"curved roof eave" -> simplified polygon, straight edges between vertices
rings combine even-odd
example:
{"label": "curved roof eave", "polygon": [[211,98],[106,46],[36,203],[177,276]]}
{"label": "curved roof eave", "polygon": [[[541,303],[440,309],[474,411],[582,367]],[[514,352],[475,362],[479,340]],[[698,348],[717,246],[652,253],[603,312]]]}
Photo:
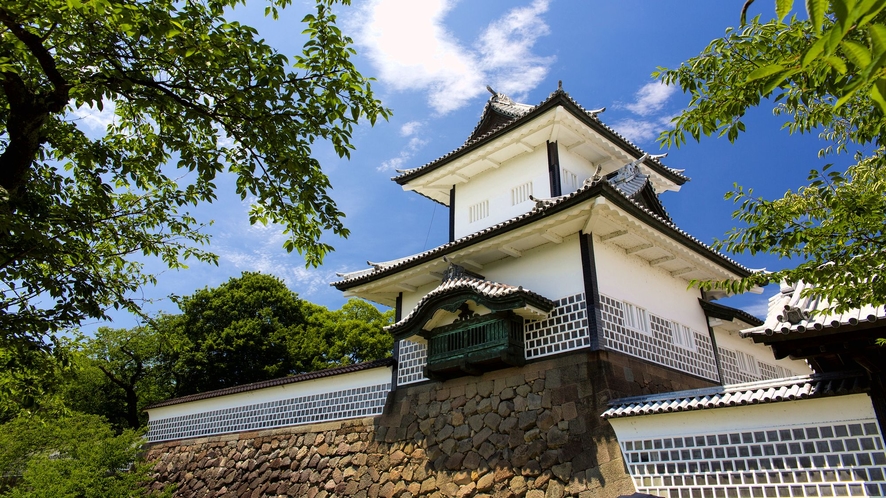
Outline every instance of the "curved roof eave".
{"label": "curved roof eave", "polygon": [[[628,153],[639,157],[643,155],[644,151],[598,119],[596,115],[587,111],[562,90],[556,90],[549,97],[522,116],[485,134],[434,160],[422,166],[405,171],[391,179],[400,185],[404,185],[415,179],[439,168],[469,153],[503,134],[516,129],[538,116],[559,105],[563,106],[567,111]],[[648,158],[643,164],[678,185],[683,185],[689,178],[675,170],[663,165],[657,159]]]}

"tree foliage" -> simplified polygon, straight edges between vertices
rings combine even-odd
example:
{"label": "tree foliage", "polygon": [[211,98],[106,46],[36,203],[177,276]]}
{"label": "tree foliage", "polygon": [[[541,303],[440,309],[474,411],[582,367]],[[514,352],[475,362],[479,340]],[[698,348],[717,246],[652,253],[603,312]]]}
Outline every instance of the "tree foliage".
{"label": "tree foliage", "polygon": [[152,403],[172,397],[175,391],[172,357],[172,339],[160,333],[164,328],[162,322],[169,317],[162,316],[154,320],[154,325],[124,329],[100,328],[92,337],[81,337],[74,359],[74,370],[69,381],[64,384],[62,396],[71,410],[101,415],[119,430],[127,428],[136,429],[144,426],[147,420],[144,408]]}
{"label": "tree foliage", "polygon": [[0,426],[0,496],[11,498],[71,497],[96,498],[138,497],[168,495],[167,491],[153,492],[146,486],[150,473],[150,465],[139,457],[143,440],[140,433],[130,430],[117,435],[100,416],[73,413],[63,418],[51,421],[32,417],[19,417]]}
{"label": "tree foliage", "polygon": [[843,170],[831,166],[810,172],[809,184],[772,201],[753,196],[753,191],[739,186],[725,196],[739,205],[733,216],[744,224],[729,232],[716,246],[735,253],[768,253],[801,261],[796,267],[755,275],[738,282],[696,282],[703,287],[720,287],[736,293],[773,282],[802,280],[816,286],[815,292],[831,298],[834,310],[843,311],[866,304],[886,304],[886,286],[879,274],[886,261],[886,235],[882,232],[886,218],[886,165],[882,138],[886,117],[886,3],[874,0],[807,0],[809,20],[793,18],[787,23],[781,22],[793,6],[792,0],[776,1],[778,19],[762,23],[758,16],[737,30],[729,28],[723,38],[714,40],[703,52],[675,69],[660,69],[655,75],[667,84],[675,84],[691,96],[689,107],[674,119],[674,128],[661,134],[660,141],[667,146],[682,146],[690,137],[696,141],[715,134],[735,141],[745,129],[743,118],[748,108],[772,104],[774,114],[788,118],[784,126],[791,133],[818,133],[824,143],[820,156],[853,152],[854,163]]}
{"label": "tree foliage", "polygon": [[174,377],[175,395],[179,396],[261,381],[346,364],[382,358],[391,355],[392,339],[382,326],[389,324],[392,316],[390,312],[383,314],[370,304],[352,299],[339,310],[332,311],[301,299],[276,277],[259,273],[246,272],[217,287],[200,290],[180,300],[181,314],[170,316],[156,324],[159,333],[172,347],[169,370]]}
{"label": "tree foliage", "polygon": [[218,287],[199,290],[192,295],[181,299],[179,305],[183,313],[167,321],[168,329],[161,332],[175,341],[175,355],[176,395],[182,395],[240,385],[285,376],[293,371],[298,360],[290,355],[289,338],[302,334],[306,324],[303,302],[277,278],[259,273],[244,272],[241,277],[231,279]]}
{"label": "tree foliage", "polygon": [[[242,199],[253,198],[250,222],[280,223],[288,236],[283,247],[303,253],[308,264],[317,265],[332,247],[319,240],[324,231],[347,236],[340,212],[328,194],[329,182],[310,150],[315,141],[328,141],[340,156],[349,156],[352,129],[362,117],[372,122],[390,113],[373,96],[369,81],[353,67],[351,40],[340,31],[331,9],[337,0],[316,0],[314,12],[303,17],[305,43],[301,53],[288,57],[266,44],[254,28],[224,19],[225,12],[243,3],[239,0],[180,2],[169,0],[7,0],[0,5],[0,327],[0,346],[10,355],[21,347],[51,350],[55,332],[77,325],[85,317],[102,318],[110,306],[139,311],[133,291],[153,278],[132,255],[158,256],[171,268],[183,267],[187,259],[214,262],[216,257],[200,248],[208,238],[187,208],[216,199],[216,177],[226,172],[236,176],[236,192]],[[113,118],[105,132],[94,138],[77,118],[77,110],[102,111]],[[270,0],[265,13],[276,16],[291,0]]]}

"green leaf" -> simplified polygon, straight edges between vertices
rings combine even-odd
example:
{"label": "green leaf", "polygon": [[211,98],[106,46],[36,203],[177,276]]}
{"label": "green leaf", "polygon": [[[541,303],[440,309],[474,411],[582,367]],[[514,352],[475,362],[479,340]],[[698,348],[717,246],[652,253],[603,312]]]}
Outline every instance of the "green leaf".
{"label": "green leaf", "polygon": [[843,52],[849,60],[851,62],[860,69],[867,67],[871,61],[871,53],[867,48],[860,44],[850,40],[844,40],[841,45]]}
{"label": "green leaf", "polygon": [[784,71],[785,67],[780,64],[771,64],[763,67],[759,67],[753,71],[747,76],[746,81],[750,82],[770,76],[780,72]]}
{"label": "green leaf", "polygon": [[886,51],[886,26],[877,23],[873,23],[868,26],[867,31],[872,43],[872,47],[873,57],[876,57]]}
{"label": "green leaf", "polygon": [[823,52],[828,37],[825,35],[816,40],[816,42],[804,53],[801,64],[802,67],[805,68],[816,58]]}
{"label": "green leaf", "polygon": [[781,21],[788,15],[791,10],[793,6],[793,0],[776,0],[776,15],[778,20]]}
{"label": "green leaf", "polygon": [[880,110],[881,114],[886,115],[886,78],[880,78],[875,82],[870,91],[870,95]]}
{"label": "green leaf", "polygon": [[825,62],[841,74],[846,74],[847,70],[847,67],[844,61],[840,58],[836,56],[829,56],[825,58]]}
{"label": "green leaf", "polygon": [[812,23],[813,27],[817,34],[821,32],[823,26],[825,13],[828,7],[828,0],[806,0],[806,8],[807,14]]}

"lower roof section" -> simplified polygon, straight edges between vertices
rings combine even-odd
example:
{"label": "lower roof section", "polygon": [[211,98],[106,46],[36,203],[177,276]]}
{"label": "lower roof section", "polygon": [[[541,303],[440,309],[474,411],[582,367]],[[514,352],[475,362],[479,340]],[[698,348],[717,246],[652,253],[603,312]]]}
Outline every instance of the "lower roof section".
{"label": "lower roof section", "polygon": [[869,380],[863,372],[841,372],[826,374],[817,374],[692,390],[610,400],[610,407],[600,417],[608,419],[718,408],[769,403],[841,395],[864,393],[869,390]]}

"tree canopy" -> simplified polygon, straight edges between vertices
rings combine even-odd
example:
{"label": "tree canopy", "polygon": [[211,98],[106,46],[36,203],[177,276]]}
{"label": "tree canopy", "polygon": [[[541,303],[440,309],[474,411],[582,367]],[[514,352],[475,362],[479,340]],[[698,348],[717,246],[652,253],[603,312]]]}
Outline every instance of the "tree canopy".
{"label": "tree canopy", "polygon": [[819,155],[853,154],[846,168],[830,165],[809,174],[809,184],[788,192],[780,199],[768,200],[753,196],[753,190],[738,186],[726,195],[739,205],[733,216],[743,224],[731,230],[716,246],[735,253],[768,253],[792,259],[792,267],[772,272],[761,272],[739,282],[698,282],[703,288],[718,287],[737,292],[773,282],[802,280],[815,286],[815,292],[831,299],[833,309],[843,311],[866,304],[886,305],[886,284],[880,274],[886,262],[886,233],[886,160],[883,141],[886,108],[886,3],[878,0],[807,0],[808,19],[791,18],[787,23],[782,21],[794,6],[792,0],[776,0],[777,19],[765,22],[755,17],[738,29],[728,29],[724,38],[713,40],[703,52],[674,69],[659,68],[655,75],[664,83],[677,85],[692,98],[687,109],[674,119],[674,128],[661,134],[662,145],[677,146],[715,134],[735,141],[745,129],[744,115],[751,106],[771,105],[776,116],[786,116],[785,128],[791,133],[818,133],[824,144]]}
{"label": "tree canopy", "polygon": [[0,496],[11,498],[51,498],[67,496],[98,498],[169,496],[171,490],[153,490],[145,484],[149,481],[152,464],[144,461],[140,454],[143,439],[140,433],[128,429],[117,435],[100,416],[71,413],[59,419],[49,420],[32,417],[21,417],[0,425]]}
{"label": "tree canopy", "polygon": [[[225,13],[243,3],[239,0],[180,2],[169,0],[7,0],[0,5],[0,325],[0,344],[8,358],[0,368],[22,368],[14,351],[35,347],[49,349],[56,332],[78,325],[83,318],[103,318],[109,306],[139,311],[133,291],[153,278],[132,255],[159,256],[171,269],[183,266],[188,259],[215,262],[215,256],[199,247],[208,241],[201,224],[186,209],[216,199],[216,177],[226,172],[236,176],[236,194],[253,200],[249,221],[281,224],[288,237],[283,247],[303,253],[307,264],[317,265],[332,247],[319,239],[324,232],[346,236],[342,213],[328,194],[330,184],[310,150],[315,143],[326,140],[340,156],[349,156],[352,128],[363,118],[372,123],[390,114],[374,97],[368,80],[353,67],[351,41],[338,27],[332,9],[337,0],[315,0],[315,9],[303,19],[305,41],[302,53],[286,56],[267,44],[252,27],[224,19]],[[103,111],[113,117],[105,132],[93,137],[77,118],[77,110]],[[291,0],[270,0],[265,13],[275,17]]]}

